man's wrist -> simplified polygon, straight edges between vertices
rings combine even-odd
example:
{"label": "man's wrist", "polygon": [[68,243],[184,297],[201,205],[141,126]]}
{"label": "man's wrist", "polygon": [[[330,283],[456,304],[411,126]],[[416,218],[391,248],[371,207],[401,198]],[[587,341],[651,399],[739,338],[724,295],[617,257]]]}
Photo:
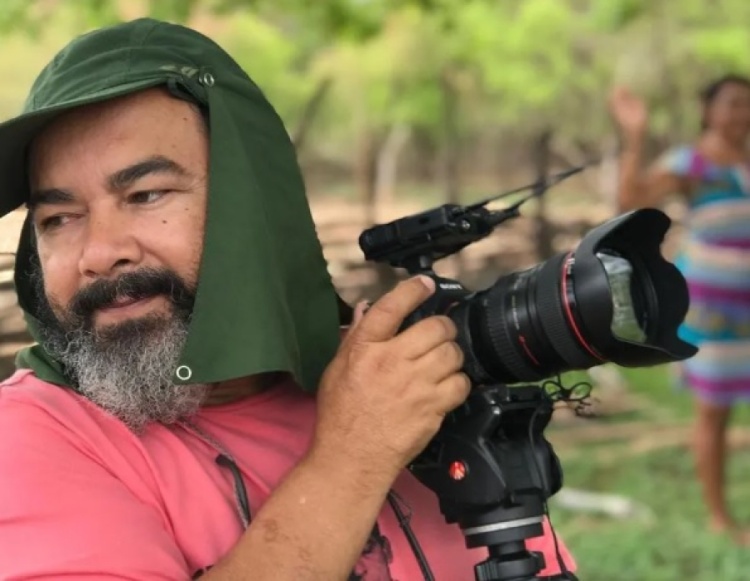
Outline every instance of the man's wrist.
{"label": "man's wrist", "polygon": [[300,464],[317,473],[323,474],[338,486],[346,486],[356,490],[360,494],[368,496],[376,496],[384,500],[393,483],[403,469],[387,461],[382,457],[371,455],[367,458],[341,450],[337,450],[320,444],[312,446],[303,459]]}

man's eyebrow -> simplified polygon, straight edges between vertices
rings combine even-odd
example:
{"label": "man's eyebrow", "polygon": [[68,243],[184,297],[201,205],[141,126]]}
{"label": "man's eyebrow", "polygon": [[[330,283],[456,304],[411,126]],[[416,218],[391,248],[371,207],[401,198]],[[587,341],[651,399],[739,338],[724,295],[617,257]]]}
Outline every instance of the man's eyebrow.
{"label": "man's eyebrow", "polygon": [[129,188],[138,180],[151,174],[171,174],[181,176],[186,176],[190,173],[183,167],[176,162],[166,157],[159,155],[155,155],[133,164],[116,172],[108,177],[108,183],[109,189],[113,191],[123,191]]}
{"label": "man's eyebrow", "polygon": [[[107,182],[110,190],[119,192],[127,189],[139,179],[151,174],[170,174],[182,176],[190,175],[188,171],[176,162],[164,156],[156,155],[135,163],[116,172],[108,177]],[[75,197],[70,191],[58,188],[30,191],[29,199],[26,205],[28,210],[32,212],[41,205],[69,204],[75,201]]]}
{"label": "man's eyebrow", "polygon": [[74,197],[73,194],[66,190],[54,188],[32,191],[31,191],[26,205],[28,210],[33,213],[35,209],[41,205],[62,204],[70,203],[74,201]]}

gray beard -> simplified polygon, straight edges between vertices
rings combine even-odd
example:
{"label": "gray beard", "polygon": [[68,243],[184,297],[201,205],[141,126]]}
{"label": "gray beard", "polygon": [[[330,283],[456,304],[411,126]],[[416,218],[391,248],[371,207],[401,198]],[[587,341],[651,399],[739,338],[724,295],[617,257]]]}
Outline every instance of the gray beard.
{"label": "gray beard", "polygon": [[41,286],[41,277],[37,277],[37,291],[42,293],[44,315],[42,319],[40,345],[54,358],[64,365],[68,374],[76,381],[78,392],[120,420],[136,433],[141,433],[149,423],[171,424],[195,414],[208,395],[211,386],[206,384],[176,385],[172,379],[188,335],[189,317],[173,311],[167,315],[153,315],[109,326],[100,330],[90,330],[81,325],[67,325],[54,316]]}
{"label": "gray beard", "polygon": [[106,411],[118,418],[135,432],[140,433],[151,422],[170,424],[195,414],[208,394],[209,386],[204,384],[176,385],[172,379],[173,370],[177,367],[188,332],[187,325],[175,318],[151,317],[118,326],[116,337],[103,336],[78,329],[64,335],[65,341],[59,341],[60,337],[46,337],[43,346],[51,355],[60,361],[77,381],[78,391]]}

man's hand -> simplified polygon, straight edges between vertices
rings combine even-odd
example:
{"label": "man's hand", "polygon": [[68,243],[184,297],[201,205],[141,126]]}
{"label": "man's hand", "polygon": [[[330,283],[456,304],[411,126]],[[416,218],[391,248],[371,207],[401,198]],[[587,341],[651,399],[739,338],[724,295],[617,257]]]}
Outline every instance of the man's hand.
{"label": "man's hand", "polygon": [[426,445],[439,429],[445,415],[463,402],[469,394],[470,384],[468,377],[460,372],[464,355],[455,341],[457,329],[447,316],[435,316],[424,319],[397,335],[404,319],[435,291],[434,280],[419,276],[403,282],[376,302],[364,315],[359,307],[352,326],[341,345],[338,353],[325,372],[319,392],[318,420],[312,454],[356,465],[369,472],[393,479]]}

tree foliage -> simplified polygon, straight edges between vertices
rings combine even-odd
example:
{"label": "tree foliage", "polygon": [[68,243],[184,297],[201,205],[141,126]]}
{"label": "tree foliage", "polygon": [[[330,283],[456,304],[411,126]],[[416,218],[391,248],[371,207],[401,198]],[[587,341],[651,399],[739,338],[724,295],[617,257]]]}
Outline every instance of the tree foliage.
{"label": "tree foliage", "polygon": [[38,34],[64,21],[77,31],[140,15],[187,23],[221,22],[215,33],[270,96],[286,120],[294,123],[323,82],[332,84],[316,124],[317,130],[344,149],[357,132],[383,133],[393,126],[407,126],[438,142],[445,129],[446,99],[456,99],[457,131],[477,139],[502,132],[535,134],[549,128],[572,139],[598,141],[610,132],[605,96],[614,83],[630,84],[654,105],[654,131],[666,136],[687,137],[696,129],[698,112],[694,101],[698,88],[714,75],[730,70],[740,72],[750,69],[750,3],[741,0],[403,0],[139,0],[6,0],[0,19],[2,29]]}

